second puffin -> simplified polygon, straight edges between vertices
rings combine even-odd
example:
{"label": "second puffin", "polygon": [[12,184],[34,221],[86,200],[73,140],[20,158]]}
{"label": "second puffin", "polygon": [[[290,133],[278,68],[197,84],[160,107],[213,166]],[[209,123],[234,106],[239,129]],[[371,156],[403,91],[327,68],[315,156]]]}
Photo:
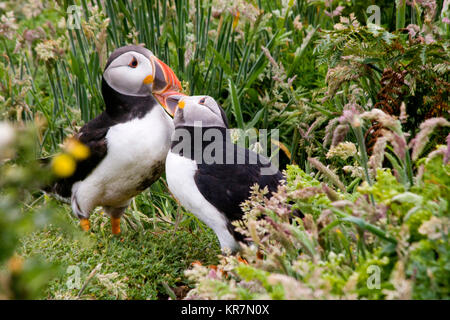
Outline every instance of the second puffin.
{"label": "second puffin", "polygon": [[267,186],[270,192],[274,192],[283,178],[282,174],[273,166],[267,158],[247,149],[232,143],[229,136],[227,119],[223,110],[214,99],[208,96],[195,96],[183,97],[174,95],[171,99],[180,99],[174,118],[175,131],[172,137],[172,144],[166,160],[166,176],[169,189],[184,207],[213,229],[218,237],[222,251],[226,248],[236,251],[239,247],[238,241],[243,241],[242,236],[234,230],[231,221],[240,220],[243,214],[239,205],[248,198],[250,194],[251,186],[256,183],[262,188]]}

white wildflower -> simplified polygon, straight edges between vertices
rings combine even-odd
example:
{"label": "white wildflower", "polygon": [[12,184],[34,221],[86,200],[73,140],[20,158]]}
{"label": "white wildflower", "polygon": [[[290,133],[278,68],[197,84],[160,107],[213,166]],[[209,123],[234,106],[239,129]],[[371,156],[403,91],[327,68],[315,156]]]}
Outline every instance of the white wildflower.
{"label": "white wildflower", "polygon": [[302,30],[303,29],[303,25],[301,21],[300,20],[300,15],[297,15],[294,20],[293,23],[294,27],[298,30]]}
{"label": "white wildflower", "polygon": [[51,40],[46,40],[36,45],[35,49],[38,57],[39,59],[45,61],[43,62],[47,62],[51,60],[55,60],[59,55],[61,53],[60,51],[61,43],[61,39],[56,39],[58,40],[49,39]]}
{"label": "white wildflower", "polygon": [[450,219],[449,219],[445,217],[439,218],[435,216],[428,220],[423,222],[418,231],[422,234],[427,236],[430,240],[436,240],[442,238],[445,234],[445,236],[448,235],[448,231],[450,223]]}
{"label": "white wildflower", "polygon": [[356,177],[363,178],[365,177],[364,171],[362,167],[358,166],[344,166],[343,168],[344,172],[352,174],[351,175],[351,177],[356,178]]}
{"label": "white wildflower", "polygon": [[43,4],[42,1],[36,0],[29,0],[22,8],[22,12],[27,19],[30,19],[36,17],[41,13],[43,8]]}
{"label": "white wildflower", "polygon": [[347,28],[344,24],[340,23],[335,23],[337,24],[334,24],[333,28],[336,30],[345,30]]}
{"label": "white wildflower", "polygon": [[5,15],[1,16],[0,21],[0,36],[3,36],[10,40],[13,39],[15,33],[18,29],[18,25],[16,23],[16,19],[13,11],[8,11]]}
{"label": "white wildflower", "polygon": [[357,151],[355,144],[351,142],[342,142],[335,146],[331,146],[331,147],[326,156],[328,159],[334,157],[338,157],[344,160],[355,155],[356,155]]}
{"label": "white wildflower", "polygon": [[235,144],[238,142],[241,136],[241,130],[239,129],[230,129],[230,132],[231,142]]}

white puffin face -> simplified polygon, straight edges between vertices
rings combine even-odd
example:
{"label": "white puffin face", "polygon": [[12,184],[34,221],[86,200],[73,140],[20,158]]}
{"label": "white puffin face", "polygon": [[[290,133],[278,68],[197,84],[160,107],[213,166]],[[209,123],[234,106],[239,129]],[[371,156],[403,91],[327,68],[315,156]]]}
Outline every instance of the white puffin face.
{"label": "white puffin face", "polygon": [[109,86],[121,94],[135,96],[146,96],[151,95],[154,77],[154,68],[152,63],[149,58],[138,52],[134,51],[128,51],[119,56],[110,63],[103,75]]}
{"label": "white puffin face", "polygon": [[176,112],[175,111],[174,122],[175,126],[191,126],[214,127],[222,127],[227,128],[228,124],[226,116],[223,110],[213,98],[209,96],[184,96],[179,100]]}
{"label": "white puffin face", "polygon": [[153,95],[166,110],[169,114],[173,116],[177,104],[169,104],[168,99],[174,95],[183,97],[181,84],[171,68],[159,59],[149,50],[139,46],[129,45],[118,48],[110,55],[104,72],[103,77],[107,84],[115,91],[121,94],[131,96],[146,96]]}

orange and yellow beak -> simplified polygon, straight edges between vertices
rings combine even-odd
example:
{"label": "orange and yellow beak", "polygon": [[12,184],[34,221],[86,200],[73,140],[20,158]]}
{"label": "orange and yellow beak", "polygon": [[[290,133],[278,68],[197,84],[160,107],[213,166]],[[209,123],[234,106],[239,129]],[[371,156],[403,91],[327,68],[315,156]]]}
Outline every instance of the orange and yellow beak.
{"label": "orange and yellow beak", "polygon": [[181,100],[183,101],[178,102],[177,107],[180,109],[184,109],[185,105],[185,101]]}
{"label": "orange and yellow beak", "polygon": [[177,105],[177,101],[173,99],[170,99],[170,97],[175,95],[180,96],[186,95],[181,92],[182,90],[181,83],[171,68],[163,62],[154,56],[152,56],[151,61],[153,65],[154,74],[146,77],[143,82],[147,85],[152,84],[152,92],[159,102],[170,115],[173,116],[175,112]]}

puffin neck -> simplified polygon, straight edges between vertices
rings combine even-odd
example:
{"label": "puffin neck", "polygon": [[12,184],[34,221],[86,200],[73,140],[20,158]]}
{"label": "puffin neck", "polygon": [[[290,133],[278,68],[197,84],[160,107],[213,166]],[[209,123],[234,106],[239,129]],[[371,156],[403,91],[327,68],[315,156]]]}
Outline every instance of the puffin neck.
{"label": "puffin neck", "polygon": [[116,119],[130,120],[136,118],[143,118],[153,107],[158,105],[157,100],[152,95],[144,96],[134,96],[121,94],[110,87],[104,78],[102,78],[102,94],[105,104],[105,111],[111,118]]}

